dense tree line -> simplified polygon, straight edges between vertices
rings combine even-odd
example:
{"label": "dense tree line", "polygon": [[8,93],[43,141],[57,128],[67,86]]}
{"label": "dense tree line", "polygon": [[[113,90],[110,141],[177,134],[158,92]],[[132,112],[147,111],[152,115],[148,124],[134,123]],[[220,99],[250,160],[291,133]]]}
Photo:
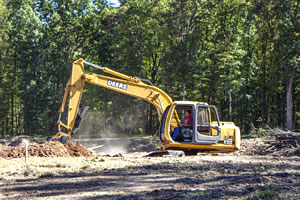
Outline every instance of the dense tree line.
{"label": "dense tree line", "polygon": [[[243,133],[248,133],[253,125],[257,127],[267,126],[294,129],[300,128],[300,81],[299,52],[300,48],[299,31],[299,1],[293,0],[128,0],[120,0],[120,6],[112,5],[109,1],[79,0],[0,0],[0,132],[3,136],[23,134],[41,134],[50,135],[56,132],[56,121],[66,82],[70,74],[72,61],[81,57],[88,61],[112,68],[126,74],[148,79],[155,85],[166,91],[175,100],[192,100],[206,102],[217,106],[221,119],[233,121],[241,128]],[[89,123],[88,131],[92,133],[107,132],[134,134],[154,134],[158,126],[155,109],[150,105],[139,100],[94,86],[87,85],[82,102],[91,107],[88,117]],[[87,67],[88,71],[102,73],[97,70]]]}

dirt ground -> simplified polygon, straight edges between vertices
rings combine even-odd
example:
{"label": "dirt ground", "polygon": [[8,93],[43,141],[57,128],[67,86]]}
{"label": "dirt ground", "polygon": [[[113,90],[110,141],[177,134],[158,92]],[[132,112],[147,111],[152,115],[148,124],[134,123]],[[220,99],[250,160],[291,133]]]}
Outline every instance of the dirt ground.
{"label": "dirt ground", "polygon": [[[78,157],[82,156],[87,157],[92,157],[93,155],[86,147],[76,142],[70,141],[63,145],[63,144],[57,141],[51,141],[40,144],[33,142],[29,142],[27,141],[29,145],[28,146],[28,155],[32,157]],[[15,146],[11,145],[6,145],[0,144],[0,157],[9,159],[10,158],[20,158],[25,156],[25,148],[24,139],[21,139],[19,143]]]}
{"label": "dirt ground", "polygon": [[[142,143],[140,150],[134,145],[135,153],[130,150],[122,153],[122,157],[97,156],[93,157],[31,157],[26,165],[23,158],[0,159],[0,198],[5,199],[300,199],[300,157],[294,154],[286,156],[280,154],[260,155],[245,148],[256,149],[262,145],[262,139],[245,138],[243,142],[243,149],[238,153],[214,155],[210,154],[201,154],[196,156],[176,157],[165,156],[161,157],[143,157],[147,152],[147,139],[137,142],[136,139],[126,140],[129,145]],[[153,141],[148,141],[149,147],[153,147]],[[265,149],[271,149],[268,145]]]}

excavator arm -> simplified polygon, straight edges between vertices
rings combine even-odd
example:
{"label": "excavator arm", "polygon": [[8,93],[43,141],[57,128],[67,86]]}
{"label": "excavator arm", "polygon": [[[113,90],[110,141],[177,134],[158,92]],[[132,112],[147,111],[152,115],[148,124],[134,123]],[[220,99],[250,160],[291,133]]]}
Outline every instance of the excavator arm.
{"label": "excavator arm", "polygon": [[[164,111],[168,105],[172,104],[172,100],[165,92],[154,86],[145,83],[140,79],[136,77],[128,76],[105,67],[102,67],[88,62],[81,59],[79,59],[73,62],[72,73],[68,81],[66,86],[62,104],[60,110],[59,117],[57,123],[59,132],[56,134],[55,138],[59,138],[63,136],[70,137],[74,129],[74,125],[76,125],[76,121],[78,117],[81,118],[78,114],[79,109],[84,86],[86,82],[95,85],[102,87],[131,96],[144,100],[150,103],[156,107],[158,112],[158,117],[160,121],[162,115]],[[106,73],[110,74],[118,78],[106,76],[93,73],[85,73],[84,64],[92,66],[101,70]],[[67,124],[64,124],[61,120],[62,115],[68,98],[69,95]],[[66,132],[62,132],[62,127],[66,128]],[[81,113],[86,111],[81,110]]]}

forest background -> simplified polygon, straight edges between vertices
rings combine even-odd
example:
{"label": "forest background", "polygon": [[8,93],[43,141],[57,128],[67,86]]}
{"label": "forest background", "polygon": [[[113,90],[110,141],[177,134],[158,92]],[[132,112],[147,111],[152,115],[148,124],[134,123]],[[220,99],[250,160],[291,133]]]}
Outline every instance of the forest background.
{"label": "forest background", "polygon": [[[81,57],[90,62],[111,68],[122,73],[150,80],[156,86],[164,90],[175,100],[189,100],[206,102],[217,106],[221,120],[235,122],[241,129],[243,134],[248,134],[253,127],[272,127],[292,129],[300,129],[300,78],[299,1],[293,0],[121,0],[117,5],[107,1],[85,0],[0,0],[0,133],[2,137],[24,134],[33,135],[52,135],[56,133],[56,122],[66,83],[70,75],[72,62]],[[155,135],[159,124],[155,108],[149,104],[128,96],[87,84],[84,91],[82,103],[91,107],[87,115],[89,134],[107,133],[132,135]],[[102,74],[99,70],[87,66],[85,70]]]}

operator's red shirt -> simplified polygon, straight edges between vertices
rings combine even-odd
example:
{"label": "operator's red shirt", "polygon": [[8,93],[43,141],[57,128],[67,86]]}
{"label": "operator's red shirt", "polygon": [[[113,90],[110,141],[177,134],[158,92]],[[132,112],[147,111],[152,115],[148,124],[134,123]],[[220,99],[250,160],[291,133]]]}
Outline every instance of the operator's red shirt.
{"label": "operator's red shirt", "polygon": [[185,119],[185,124],[186,124],[191,127],[193,126],[193,121],[192,116],[190,116]]}

